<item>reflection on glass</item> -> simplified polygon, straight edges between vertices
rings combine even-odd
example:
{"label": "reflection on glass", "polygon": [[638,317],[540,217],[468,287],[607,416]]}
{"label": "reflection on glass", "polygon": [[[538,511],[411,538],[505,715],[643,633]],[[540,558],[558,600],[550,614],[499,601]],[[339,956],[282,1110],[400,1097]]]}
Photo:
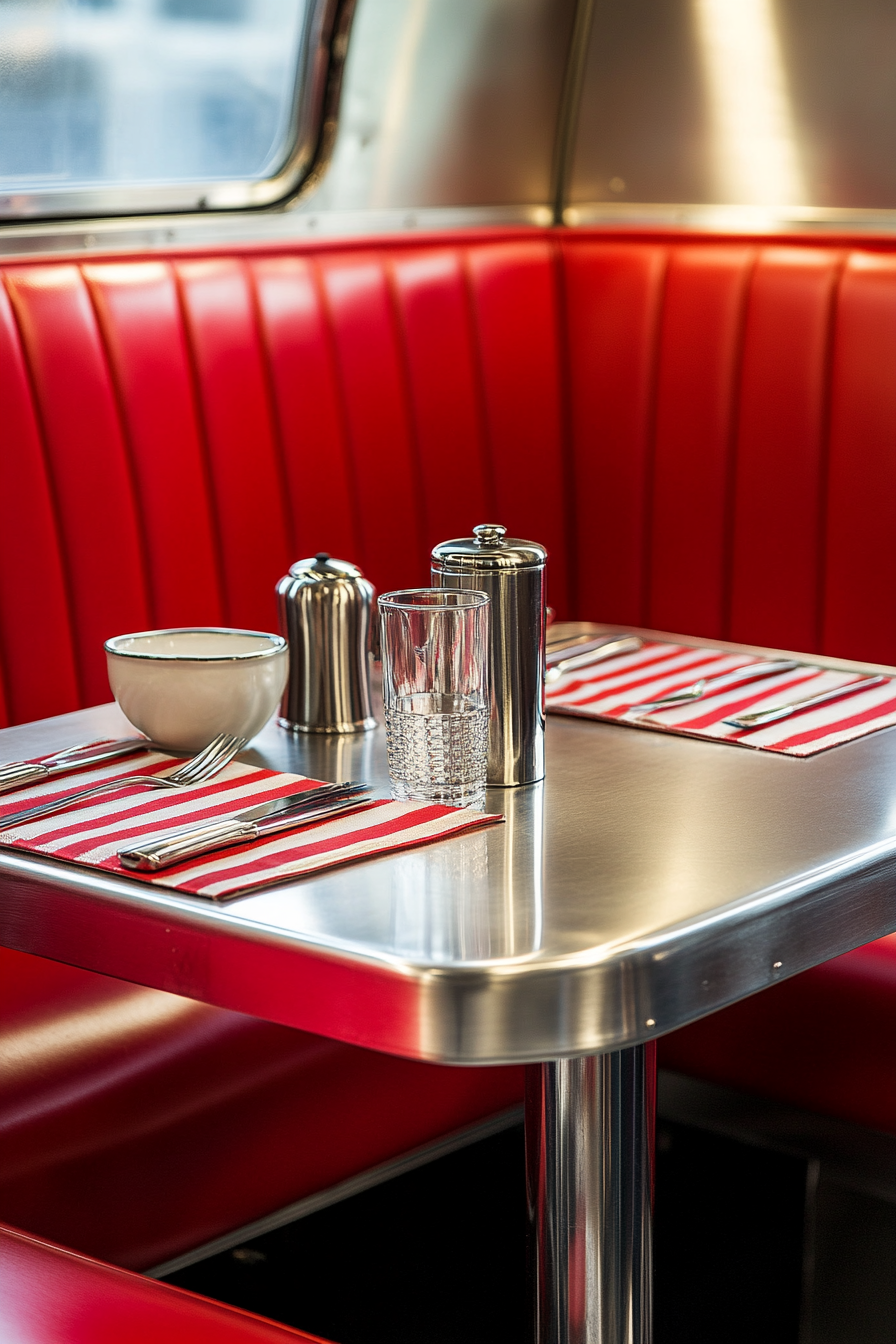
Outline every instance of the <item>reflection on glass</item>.
{"label": "reflection on glass", "polygon": [[308,0],[80,0],[4,0],[0,5],[0,191],[13,195],[43,188],[258,178],[274,173],[288,154],[299,46]]}
{"label": "reflection on glass", "polygon": [[503,898],[503,926],[506,931],[504,956],[526,956],[538,951],[543,938],[544,882],[544,780],[530,786],[491,790],[487,810],[501,810],[505,817],[505,842],[500,858],[495,860],[495,868]]}
{"label": "reflection on glass", "polygon": [[544,782],[522,788],[490,790],[486,811],[505,813],[506,823],[404,854],[392,869],[393,924],[389,950],[410,960],[452,965],[529,957],[538,952],[542,941],[544,890]]}
{"label": "reflection on glass", "polygon": [[[301,771],[310,778],[333,782],[373,780],[375,768],[373,759],[374,737],[371,733],[338,734],[315,733],[303,735]],[[284,733],[281,739],[284,749],[282,760],[278,761],[275,768],[286,770],[296,770],[295,758],[290,753],[288,739]],[[270,752],[266,752],[266,757],[270,759]]]}
{"label": "reflection on glass", "polygon": [[409,959],[445,963],[461,960],[480,960],[490,956],[491,934],[487,885],[488,871],[488,836],[484,830],[404,854],[393,881],[393,950]]}
{"label": "reflection on glass", "polygon": [[797,148],[789,95],[772,0],[693,0],[694,19],[713,123],[718,183],[724,198],[738,204],[800,204],[808,198]]}

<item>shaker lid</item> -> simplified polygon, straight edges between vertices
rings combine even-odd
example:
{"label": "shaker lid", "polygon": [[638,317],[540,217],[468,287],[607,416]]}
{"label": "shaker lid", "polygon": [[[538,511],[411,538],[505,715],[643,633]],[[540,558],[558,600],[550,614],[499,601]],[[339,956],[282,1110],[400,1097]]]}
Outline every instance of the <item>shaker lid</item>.
{"label": "shaker lid", "polygon": [[290,567],[290,576],[302,579],[308,582],[315,582],[341,580],[353,581],[364,577],[361,569],[350,562],[334,559],[326,552],[319,552],[316,556],[298,561]]}
{"label": "shaker lid", "polygon": [[539,568],[543,567],[547,559],[547,550],[536,542],[507,537],[505,527],[497,524],[482,524],[474,527],[472,537],[450,540],[437,545],[432,552],[432,560],[456,572],[493,570],[500,571]]}

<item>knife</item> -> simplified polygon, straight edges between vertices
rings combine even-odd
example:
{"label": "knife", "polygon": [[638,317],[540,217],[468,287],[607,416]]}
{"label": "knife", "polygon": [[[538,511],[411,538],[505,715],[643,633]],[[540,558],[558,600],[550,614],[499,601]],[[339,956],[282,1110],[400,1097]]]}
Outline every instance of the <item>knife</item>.
{"label": "knife", "polygon": [[822,704],[870,689],[892,679],[882,674],[862,678],[831,690],[776,706],[763,711],[756,711],[724,719],[726,725],[748,730],[760,727]]}
{"label": "knife", "polygon": [[119,851],[118,857],[124,867],[137,871],[154,871],[215,850],[249,842],[282,831],[300,828],[353,809],[369,801],[371,786],[364,783],[348,782],[327,785],[311,790],[305,789],[216,820],[158,833]]}
{"label": "knife", "polygon": [[96,741],[69,748],[34,762],[12,762],[0,767],[0,794],[40,782],[46,779],[64,775],[141,750],[151,750],[155,745],[143,736],[106,742]]}
{"label": "knife", "polygon": [[[548,684],[555,682],[568,673],[623,654],[638,651],[643,645],[643,640],[636,636],[625,636],[615,635],[589,641],[572,653],[565,649],[547,655],[547,667],[545,679]],[[568,656],[557,656],[559,652]]]}

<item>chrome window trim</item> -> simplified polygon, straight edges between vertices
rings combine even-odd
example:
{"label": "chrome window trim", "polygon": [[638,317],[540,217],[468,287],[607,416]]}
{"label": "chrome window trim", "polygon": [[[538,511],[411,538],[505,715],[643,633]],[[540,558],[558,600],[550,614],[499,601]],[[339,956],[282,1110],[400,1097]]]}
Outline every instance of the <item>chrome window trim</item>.
{"label": "chrome window trim", "polygon": [[[281,246],[306,243],[314,239],[353,239],[425,234],[464,229],[543,229],[553,224],[553,209],[547,202],[529,205],[325,210],[315,210],[304,188],[299,201],[265,212],[230,212],[37,222],[8,222],[0,227],[0,259],[111,256],[259,246]],[[896,212],[812,209],[780,211],[730,206],[605,204],[567,206],[562,226],[571,231],[586,227],[643,232],[681,228],[691,231],[720,234],[845,233],[884,236],[896,233]]]}
{"label": "chrome window trim", "polygon": [[329,151],[335,125],[335,106],[355,0],[311,0],[301,34],[291,117],[294,136],[286,161],[275,175],[261,179],[225,180],[173,184],[115,185],[77,189],[56,188],[0,194],[0,221],[168,214],[178,212],[241,210],[269,207],[291,196],[306,179],[313,176],[322,150]]}
{"label": "chrome window trim", "polygon": [[450,230],[488,228],[544,228],[552,223],[554,213],[548,204],[476,207],[436,207],[405,209],[314,210],[311,202],[305,199],[306,182],[303,186],[300,208],[289,206],[265,212],[229,212],[124,218],[86,219],[40,223],[8,222],[0,227],[0,258],[78,257],[141,254],[157,250],[163,254],[200,249],[280,246],[321,238],[346,239],[401,234],[415,235]]}
{"label": "chrome window trim", "polygon": [[579,202],[565,207],[562,213],[562,224],[570,228],[590,226],[640,229],[680,227],[695,231],[726,233],[778,233],[790,230],[883,233],[896,233],[896,210],[801,206],[764,206],[725,204]]}

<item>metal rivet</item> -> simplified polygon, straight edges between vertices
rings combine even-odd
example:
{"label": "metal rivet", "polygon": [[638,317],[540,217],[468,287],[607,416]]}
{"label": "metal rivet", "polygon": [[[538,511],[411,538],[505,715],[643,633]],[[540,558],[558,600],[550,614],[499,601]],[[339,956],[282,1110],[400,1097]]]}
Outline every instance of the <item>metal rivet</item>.
{"label": "metal rivet", "polygon": [[655,1019],[651,1018],[647,1018],[645,1024],[649,1028],[653,1028],[656,1024]]}

